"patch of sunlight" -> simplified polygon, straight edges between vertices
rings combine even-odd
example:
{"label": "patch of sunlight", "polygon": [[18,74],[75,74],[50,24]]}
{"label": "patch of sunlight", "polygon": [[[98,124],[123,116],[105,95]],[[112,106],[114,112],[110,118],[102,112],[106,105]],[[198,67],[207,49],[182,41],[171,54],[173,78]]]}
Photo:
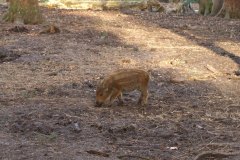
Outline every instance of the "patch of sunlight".
{"label": "patch of sunlight", "polygon": [[73,3],[70,1],[63,2],[60,0],[48,0],[48,1],[40,3],[38,3],[42,6],[46,6],[50,8],[54,8],[67,9],[88,9],[93,5],[89,3]]}
{"label": "patch of sunlight", "polygon": [[196,51],[204,51],[207,49],[206,48],[196,45],[196,43],[182,36],[175,33],[170,30],[161,28],[160,27],[156,28],[149,29],[148,27],[142,26],[143,29],[139,29],[139,25],[129,25],[131,26],[126,26],[125,30],[123,31],[124,35],[122,38],[128,43],[133,44],[138,46],[142,46],[142,48],[147,48],[152,49],[152,48],[161,50],[165,52],[167,52],[166,51],[179,53],[182,50],[188,50],[189,52]]}
{"label": "patch of sunlight", "polygon": [[189,75],[187,78],[187,80],[192,80],[196,81],[195,80],[199,81],[203,81],[208,80],[213,78],[216,79],[216,75],[215,75],[211,73],[207,73],[203,70],[202,70],[195,68],[185,68],[184,71],[187,75]]}
{"label": "patch of sunlight", "polygon": [[98,10],[102,10],[105,8],[113,9],[118,8],[125,6],[129,6],[136,3],[137,4],[139,4],[145,0],[123,0],[125,1],[119,0],[103,0],[105,1],[99,0],[42,0],[41,3],[41,5],[45,5],[45,6],[58,8],[65,9],[81,9],[85,10],[89,9]]}
{"label": "patch of sunlight", "polygon": [[220,48],[224,49],[226,51],[235,55],[236,56],[240,56],[240,42],[226,41],[224,42],[215,42],[215,45],[219,47]]}
{"label": "patch of sunlight", "polygon": [[[132,16],[122,16],[121,13],[113,13],[116,14],[114,21],[111,16],[110,18],[105,14],[100,14],[96,15],[103,23],[98,29],[100,30],[104,29],[112,33],[118,37],[121,41],[121,43],[131,46],[135,46],[138,50],[129,50],[132,53],[123,59],[118,59],[116,62],[118,65],[124,68],[129,68],[133,67],[142,68],[171,68],[177,70],[181,70],[184,79],[199,80],[215,79],[216,75],[212,72],[205,68],[208,63],[211,65],[210,61],[205,62],[205,59],[209,59],[216,58],[222,60],[224,57],[217,55],[211,50],[203,46],[199,45],[194,41],[176,33],[170,29],[162,28],[160,26],[156,26],[146,25],[145,23],[137,22],[132,21]],[[119,22],[120,27],[114,27],[115,22]],[[112,23],[104,23],[110,21]]]}
{"label": "patch of sunlight", "polygon": [[0,4],[6,4],[6,0],[0,0]]}

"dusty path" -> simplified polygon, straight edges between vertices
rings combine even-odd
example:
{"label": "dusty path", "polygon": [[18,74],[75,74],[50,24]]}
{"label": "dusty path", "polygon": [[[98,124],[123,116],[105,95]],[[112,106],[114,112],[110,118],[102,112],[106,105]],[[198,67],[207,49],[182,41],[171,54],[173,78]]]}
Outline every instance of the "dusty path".
{"label": "dusty path", "polygon": [[[225,20],[218,18],[208,18],[196,16],[186,16],[166,15],[154,13],[126,11],[120,12],[111,11],[107,12],[77,11],[71,10],[42,10],[48,21],[60,27],[62,33],[50,35],[38,33],[44,26],[24,26],[30,31],[26,33],[16,33],[7,31],[14,25],[0,22],[0,146],[0,159],[125,159],[144,159],[177,160],[192,159],[199,154],[206,151],[230,153],[240,150],[240,80],[238,74],[240,63],[240,25],[239,20]],[[139,68],[150,70],[151,76],[149,103],[146,112],[136,104],[138,92],[129,93],[124,96],[125,106],[119,106],[115,105],[110,108],[94,108],[94,102],[95,90],[98,79],[108,73],[119,68]],[[234,159],[239,159],[239,154],[225,158]],[[1,6],[0,12],[1,14],[7,9]]]}

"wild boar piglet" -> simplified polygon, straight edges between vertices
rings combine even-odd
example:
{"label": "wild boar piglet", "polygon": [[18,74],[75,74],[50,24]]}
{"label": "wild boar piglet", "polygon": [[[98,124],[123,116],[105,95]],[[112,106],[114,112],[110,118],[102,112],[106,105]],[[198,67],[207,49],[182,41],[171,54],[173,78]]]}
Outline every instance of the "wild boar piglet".
{"label": "wild boar piglet", "polygon": [[118,70],[111,74],[105,77],[98,85],[96,91],[96,106],[99,107],[105,104],[111,105],[115,98],[118,98],[120,104],[124,103],[123,102],[122,97],[122,92],[127,92],[135,90],[139,90],[141,93],[138,103],[142,105],[146,105],[147,104],[148,94],[148,83],[150,78],[148,72],[138,69],[120,69],[122,70]]}

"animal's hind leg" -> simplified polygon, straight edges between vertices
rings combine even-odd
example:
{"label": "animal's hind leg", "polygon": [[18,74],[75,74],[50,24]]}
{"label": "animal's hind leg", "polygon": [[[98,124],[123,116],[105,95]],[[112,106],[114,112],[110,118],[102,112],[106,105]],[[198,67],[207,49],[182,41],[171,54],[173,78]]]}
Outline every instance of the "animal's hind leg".
{"label": "animal's hind leg", "polygon": [[147,104],[148,96],[148,87],[149,79],[149,75],[147,75],[142,81],[142,85],[140,85],[138,90],[141,91],[141,95],[138,102],[140,104],[143,106],[145,106]]}
{"label": "animal's hind leg", "polygon": [[119,103],[119,105],[122,105],[123,104],[122,93],[120,93],[118,97]]}
{"label": "animal's hind leg", "polygon": [[146,105],[147,103],[148,96],[148,92],[147,87],[145,89],[145,87],[140,90],[141,91],[141,95],[139,99],[138,103],[142,105]]}

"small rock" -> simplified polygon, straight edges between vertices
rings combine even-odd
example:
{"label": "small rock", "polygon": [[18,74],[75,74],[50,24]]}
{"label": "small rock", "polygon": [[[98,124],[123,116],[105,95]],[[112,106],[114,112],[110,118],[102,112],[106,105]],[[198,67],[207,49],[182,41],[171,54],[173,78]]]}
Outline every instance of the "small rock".
{"label": "small rock", "polygon": [[81,130],[78,123],[74,123],[74,129],[77,131],[81,131]]}
{"label": "small rock", "polygon": [[174,150],[178,150],[178,147],[167,147],[167,149]]}
{"label": "small rock", "polygon": [[197,128],[202,129],[203,129],[203,127],[199,125],[196,125]]}

